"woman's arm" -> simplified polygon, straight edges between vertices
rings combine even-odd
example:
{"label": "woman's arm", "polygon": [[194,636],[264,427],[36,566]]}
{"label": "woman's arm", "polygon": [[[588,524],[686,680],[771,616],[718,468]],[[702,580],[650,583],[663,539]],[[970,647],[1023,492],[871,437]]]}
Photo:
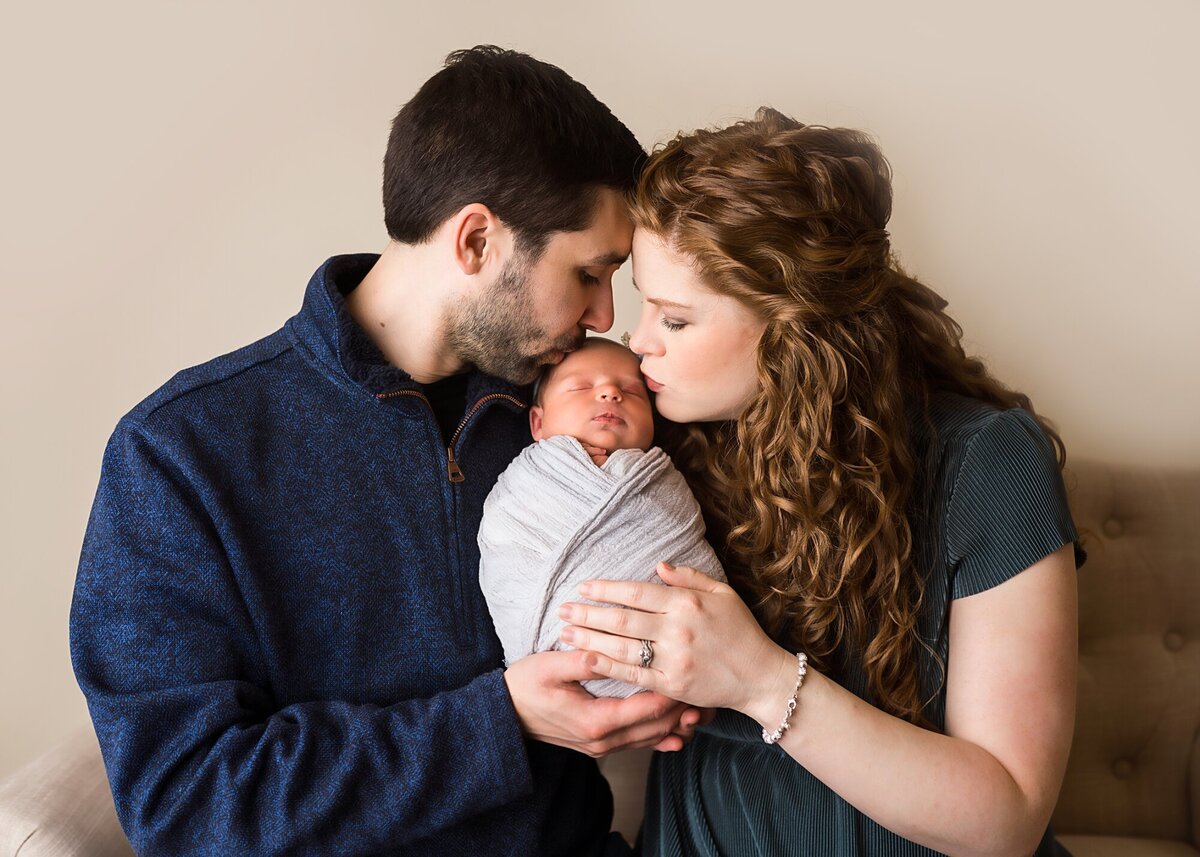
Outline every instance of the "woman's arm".
{"label": "woman's arm", "polygon": [[[1066,765],[1074,719],[1077,642],[1076,572],[1069,544],[996,587],[951,603],[945,735],[931,732],[886,714],[810,668],[781,747],[846,801],[889,830],[915,842],[952,855],[1028,855],[1036,848],[1054,807]],[[568,605],[569,616],[571,644],[595,651],[595,671],[654,689],[694,705],[735,708],[772,731],[779,725],[796,679],[796,657],[768,640],[734,591],[687,568],[659,571],[671,587],[594,581],[585,595],[593,600],[626,605],[646,612]],[[651,669],[635,666],[641,638],[654,640],[655,654]]]}

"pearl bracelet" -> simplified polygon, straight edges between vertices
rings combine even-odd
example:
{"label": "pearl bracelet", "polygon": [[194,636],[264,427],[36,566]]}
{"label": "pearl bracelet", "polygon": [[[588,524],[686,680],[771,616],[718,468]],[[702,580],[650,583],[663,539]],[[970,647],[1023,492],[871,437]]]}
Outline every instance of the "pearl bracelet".
{"label": "pearl bracelet", "polygon": [[767,745],[772,745],[778,742],[789,727],[790,718],[798,703],[798,697],[807,669],[807,656],[803,653],[797,653],[798,668],[797,679],[794,689],[787,703],[786,710],[781,724],[775,731],[770,733],[763,727],[762,738]]}

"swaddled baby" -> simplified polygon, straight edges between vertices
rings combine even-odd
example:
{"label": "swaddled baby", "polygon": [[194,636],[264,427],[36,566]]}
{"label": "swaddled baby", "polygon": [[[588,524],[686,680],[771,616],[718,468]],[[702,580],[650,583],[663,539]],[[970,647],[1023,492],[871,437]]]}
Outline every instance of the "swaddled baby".
{"label": "swaddled baby", "polygon": [[[664,451],[654,446],[652,408],[636,356],[629,349],[605,339],[593,338],[545,373],[537,386],[529,423],[534,440],[501,475],[485,504],[479,535],[481,584],[508,664],[533,652],[571,648],[557,639],[565,623],[557,615],[558,606],[567,601],[583,602],[576,589],[587,579],[659,581],[654,569],[660,560],[690,566],[724,582],[725,576],[706,539],[699,505]],[[595,696],[627,697],[641,688],[606,678],[582,683]]]}

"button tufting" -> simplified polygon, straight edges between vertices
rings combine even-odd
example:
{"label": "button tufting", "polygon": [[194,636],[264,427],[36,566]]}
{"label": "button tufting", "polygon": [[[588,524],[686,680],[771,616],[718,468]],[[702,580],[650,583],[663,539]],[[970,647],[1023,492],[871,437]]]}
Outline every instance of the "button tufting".
{"label": "button tufting", "polygon": [[1172,652],[1178,652],[1182,650],[1184,646],[1184,638],[1183,634],[1177,631],[1170,631],[1164,635],[1163,641],[1166,649]]}
{"label": "button tufting", "polygon": [[1116,761],[1113,765],[1112,770],[1114,775],[1119,779],[1127,779],[1132,776],[1134,769],[1134,765],[1131,760],[1122,758]]}
{"label": "button tufting", "polygon": [[1104,534],[1110,538],[1118,538],[1124,533],[1124,526],[1121,521],[1114,517],[1110,517],[1103,523],[1102,527]]}

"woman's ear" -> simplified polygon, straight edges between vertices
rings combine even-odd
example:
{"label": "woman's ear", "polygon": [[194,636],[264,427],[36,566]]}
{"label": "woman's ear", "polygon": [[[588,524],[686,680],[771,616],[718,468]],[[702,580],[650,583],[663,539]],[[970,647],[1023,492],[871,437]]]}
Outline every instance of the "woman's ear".
{"label": "woman's ear", "polygon": [[532,438],[536,441],[543,439],[542,435],[543,421],[543,407],[535,405],[530,408],[529,414],[530,428]]}

